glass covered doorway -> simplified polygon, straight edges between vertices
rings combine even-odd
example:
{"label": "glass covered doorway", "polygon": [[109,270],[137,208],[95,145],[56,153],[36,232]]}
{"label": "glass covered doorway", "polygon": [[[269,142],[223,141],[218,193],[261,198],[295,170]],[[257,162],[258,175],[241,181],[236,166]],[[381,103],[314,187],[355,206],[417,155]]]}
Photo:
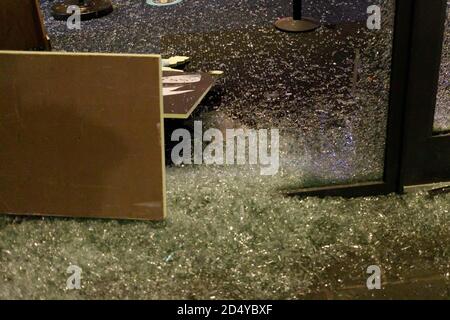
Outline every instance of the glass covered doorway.
{"label": "glass covered doorway", "polygon": [[[185,0],[169,6],[151,6],[142,1],[114,1],[115,11],[101,19],[83,22],[79,30],[69,30],[64,21],[56,21],[48,16],[52,1],[41,0],[47,28],[55,50],[148,53],[160,53],[165,57],[180,55],[190,57],[190,62],[184,70],[188,72],[206,72],[218,70],[224,74],[187,120],[180,122],[171,121],[167,127],[175,130],[180,127],[194,128],[195,121],[201,121],[202,129],[216,128],[223,132],[229,129],[258,130],[279,130],[279,163],[273,176],[261,177],[258,165],[215,166],[211,180],[219,174],[239,176],[246,181],[252,181],[265,188],[269,185],[290,193],[306,188],[363,185],[361,194],[394,191],[392,179],[395,168],[385,166],[396,156],[387,148],[388,132],[392,118],[390,105],[402,91],[401,78],[394,69],[401,69],[402,65],[393,66],[393,56],[403,57],[400,51],[393,55],[397,11],[396,2],[405,6],[406,1],[384,0],[371,0],[303,1],[303,14],[320,22],[320,28],[308,33],[287,33],[276,29],[273,24],[281,17],[292,16],[292,1],[259,0],[255,1],[193,1]],[[208,173],[213,166],[186,165],[181,169]],[[168,167],[174,167],[168,152]],[[167,132],[166,141],[170,140],[172,132]],[[390,182],[386,188],[387,177]]]}
{"label": "glass covered doorway", "polygon": [[450,1],[447,4],[447,11],[443,43],[443,48],[441,60],[441,66],[439,80],[434,125],[434,131],[437,133],[444,133],[450,131]]}

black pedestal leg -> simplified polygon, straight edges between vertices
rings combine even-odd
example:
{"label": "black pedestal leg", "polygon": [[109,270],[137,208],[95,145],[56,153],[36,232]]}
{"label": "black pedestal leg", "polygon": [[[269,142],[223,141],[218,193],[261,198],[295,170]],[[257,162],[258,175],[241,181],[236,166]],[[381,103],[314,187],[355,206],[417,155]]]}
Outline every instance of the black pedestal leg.
{"label": "black pedestal leg", "polygon": [[319,22],[311,18],[303,17],[302,6],[302,0],[293,0],[293,17],[282,18],[276,21],[275,25],[277,29],[288,32],[305,32],[312,31],[316,29],[320,26]]}

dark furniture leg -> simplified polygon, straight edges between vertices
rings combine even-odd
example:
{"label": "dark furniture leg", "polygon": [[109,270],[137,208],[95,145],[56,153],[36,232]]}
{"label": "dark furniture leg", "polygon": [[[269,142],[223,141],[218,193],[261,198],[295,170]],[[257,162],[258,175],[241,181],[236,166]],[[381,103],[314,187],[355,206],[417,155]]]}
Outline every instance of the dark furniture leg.
{"label": "dark furniture leg", "polygon": [[112,12],[113,8],[112,4],[110,0],[66,0],[52,6],[51,12],[53,17],[57,20],[66,20],[74,13],[68,13],[67,10],[69,6],[75,5],[80,8],[81,18],[83,21],[97,18],[102,17]]}

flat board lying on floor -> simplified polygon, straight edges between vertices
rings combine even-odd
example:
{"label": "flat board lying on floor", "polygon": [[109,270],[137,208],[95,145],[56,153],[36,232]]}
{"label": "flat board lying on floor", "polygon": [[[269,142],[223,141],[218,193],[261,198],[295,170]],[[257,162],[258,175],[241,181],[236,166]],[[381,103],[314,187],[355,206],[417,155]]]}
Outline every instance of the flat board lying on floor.
{"label": "flat board lying on floor", "polygon": [[170,72],[163,71],[163,76],[164,115],[165,118],[182,119],[187,119],[197,107],[215,83],[215,78],[209,74],[200,72],[198,73]]}
{"label": "flat board lying on floor", "polygon": [[1,0],[0,5],[0,50],[48,50],[50,46],[44,27],[38,0]]}
{"label": "flat board lying on floor", "polygon": [[102,217],[140,219],[162,219],[165,215],[165,195],[162,106],[160,56],[143,55],[74,54],[0,51],[0,213],[93,217]]}

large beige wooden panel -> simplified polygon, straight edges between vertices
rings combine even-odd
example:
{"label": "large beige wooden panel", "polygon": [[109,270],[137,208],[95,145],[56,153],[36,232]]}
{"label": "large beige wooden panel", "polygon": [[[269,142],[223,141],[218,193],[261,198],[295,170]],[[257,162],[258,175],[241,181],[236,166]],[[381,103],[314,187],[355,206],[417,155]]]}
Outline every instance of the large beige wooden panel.
{"label": "large beige wooden panel", "polygon": [[160,57],[148,55],[123,55],[5,52],[0,52],[0,211],[6,213],[90,217],[105,217],[139,219],[162,219],[165,215],[165,198],[162,107]]}

